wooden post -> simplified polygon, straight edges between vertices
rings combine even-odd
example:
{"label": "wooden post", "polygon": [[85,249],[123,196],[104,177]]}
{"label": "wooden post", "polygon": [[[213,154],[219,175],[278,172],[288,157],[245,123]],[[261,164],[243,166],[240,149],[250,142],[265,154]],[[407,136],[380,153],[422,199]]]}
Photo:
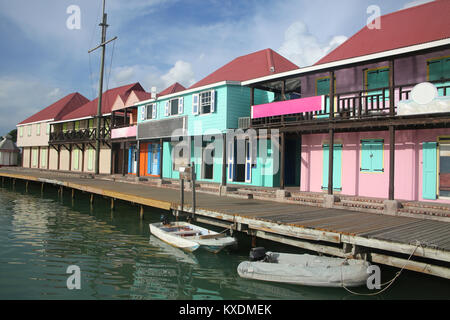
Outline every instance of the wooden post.
{"label": "wooden post", "polygon": [[280,141],[280,151],[281,155],[280,160],[280,189],[284,189],[285,187],[285,133],[283,132],[281,132]]}
{"label": "wooden post", "polygon": [[113,198],[111,198],[111,207],[110,207],[112,211],[115,210],[115,199]]}
{"label": "wooden post", "polygon": [[390,145],[389,148],[389,186],[389,200],[394,200],[394,190],[395,168],[395,129],[393,125],[392,124],[389,128]]}
{"label": "wooden post", "polygon": [[140,205],[140,220],[143,220],[144,218],[144,209],[143,205]]}
{"label": "wooden post", "polygon": [[136,177],[140,177],[140,142],[138,139],[137,144],[137,151],[136,149],[137,155],[137,164],[136,173]]}
{"label": "wooden post", "polygon": [[195,164],[193,161],[192,164],[191,172],[192,176],[191,178],[192,184],[192,214],[195,214],[196,204],[196,194],[195,187],[196,179]]}
{"label": "wooden post", "polygon": [[184,206],[184,179],[182,178],[180,182],[180,194],[181,210],[179,211],[183,212]]}
{"label": "wooden post", "polygon": [[[226,152],[227,148],[226,141],[226,133],[222,134],[222,176],[221,182],[222,186],[226,186],[227,182],[226,172],[227,164],[227,157]],[[253,88],[251,88],[252,90],[253,92]]]}
{"label": "wooden post", "polygon": [[328,178],[328,194],[331,195],[333,194],[333,164],[334,144],[334,131],[333,129],[329,129],[329,159]]}
{"label": "wooden post", "polygon": [[60,186],[60,197],[63,198],[63,186]]}
{"label": "wooden post", "polygon": [[16,179],[13,179],[13,190],[14,192],[15,188]]}
{"label": "wooden post", "polygon": [[335,86],[335,75],[334,71],[330,71],[330,91],[329,89],[330,95],[330,104],[329,102],[330,110],[330,118],[331,120],[334,119],[334,102],[335,90],[334,92]]}
{"label": "wooden post", "polygon": [[90,205],[93,206],[94,200],[94,194],[91,193],[90,196]]}
{"label": "wooden post", "polygon": [[72,145],[70,145],[69,148],[69,171],[73,170],[72,169]]}
{"label": "wooden post", "polygon": [[57,156],[57,169],[59,172],[60,168],[60,155],[61,147],[62,146],[58,145]]}
{"label": "wooden post", "polygon": [[41,149],[39,145],[38,150],[38,155],[37,168],[40,168],[40,159]]}
{"label": "wooden post", "polygon": [[[26,191],[28,194],[29,181],[26,181]],[[2,186],[3,184],[3,177],[2,179]]]}
{"label": "wooden post", "polygon": [[75,197],[75,189],[72,189],[71,195],[72,201]]}
{"label": "wooden post", "polygon": [[29,153],[29,168],[31,168],[32,164],[32,158],[31,160],[32,156],[32,147],[30,147],[29,150],[30,150]]}
{"label": "wooden post", "polygon": [[160,165],[159,163],[160,172],[159,172],[161,180],[163,179],[163,155],[164,157],[163,148],[163,140],[161,137],[159,144],[160,142]]}
{"label": "wooden post", "polygon": [[81,172],[82,172],[86,171],[84,170],[85,156],[85,151],[86,149],[84,144],[82,144],[82,157]]}
{"label": "wooden post", "polygon": [[257,236],[253,235],[251,237],[251,247],[254,248],[256,247],[256,237]]}
{"label": "wooden post", "polygon": [[126,165],[125,167],[126,157],[126,144],[127,144],[126,142],[122,142],[121,144],[123,148],[122,149],[123,152],[122,157],[122,176],[125,176],[125,171]]}
{"label": "wooden post", "polygon": [[390,112],[390,116],[394,116],[395,114],[395,92],[394,69],[394,60],[392,59],[390,60],[389,61],[389,100],[390,104],[389,108]]}
{"label": "wooden post", "polygon": [[51,169],[50,168],[50,146],[48,146],[47,149],[47,170]]}

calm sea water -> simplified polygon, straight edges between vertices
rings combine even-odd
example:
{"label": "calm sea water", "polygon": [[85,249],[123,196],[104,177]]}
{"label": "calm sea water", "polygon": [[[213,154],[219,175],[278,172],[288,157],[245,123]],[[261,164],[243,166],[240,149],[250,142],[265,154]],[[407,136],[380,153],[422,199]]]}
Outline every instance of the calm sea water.
{"label": "calm sea water", "polygon": [[[48,187],[42,197],[38,186],[32,187],[27,194],[19,183],[14,190],[8,185],[0,189],[0,299],[193,299],[197,300],[218,299],[432,299],[448,299],[450,295],[450,281],[405,271],[387,292],[374,297],[356,297],[340,288],[319,288],[280,284],[241,279],[236,272],[237,265],[247,258],[250,247],[249,238],[238,234],[239,248],[234,251],[216,254],[200,251],[190,254],[170,246],[150,235],[148,224],[159,220],[162,211],[146,209],[145,219],[140,222],[137,207],[124,203],[118,203],[115,211],[111,213],[108,201],[97,197],[94,208],[90,208],[88,196],[76,193],[76,200],[72,201],[67,191],[63,200],[58,199],[56,190]],[[65,271],[69,265],[78,265],[81,270],[81,290],[67,290],[66,282],[69,275]],[[301,252],[294,248],[258,239],[257,246],[263,246],[272,251],[289,252]],[[391,279],[397,271],[392,268],[382,267],[382,282]],[[365,293],[372,292],[363,287],[353,290]],[[209,227],[218,231],[222,229]]]}

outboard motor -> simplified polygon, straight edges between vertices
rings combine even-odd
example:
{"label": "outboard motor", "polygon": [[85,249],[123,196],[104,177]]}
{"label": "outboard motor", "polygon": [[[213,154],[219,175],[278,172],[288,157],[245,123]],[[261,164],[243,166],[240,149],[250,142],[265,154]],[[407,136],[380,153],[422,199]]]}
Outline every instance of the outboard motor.
{"label": "outboard motor", "polygon": [[266,249],[263,247],[255,247],[257,248],[253,248],[250,250],[249,257],[250,261],[260,261],[265,259],[266,255]]}
{"label": "outboard motor", "polygon": [[160,222],[164,225],[170,225],[170,222],[167,215],[162,214],[160,218]]}

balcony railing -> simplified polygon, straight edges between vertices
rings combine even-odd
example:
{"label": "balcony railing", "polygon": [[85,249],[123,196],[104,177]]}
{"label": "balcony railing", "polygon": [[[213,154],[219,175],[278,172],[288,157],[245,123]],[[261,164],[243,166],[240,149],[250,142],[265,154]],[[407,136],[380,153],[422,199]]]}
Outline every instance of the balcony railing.
{"label": "balcony railing", "polygon": [[[252,106],[252,113],[251,126],[256,127],[275,126],[299,122],[312,121],[327,121],[331,118],[330,107],[330,100],[329,95],[318,97],[311,97],[307,98],[275,102],[269,104]],[[390,106],[389,87],[372,90],[357,91],[341,93],[336,93],[334,97],[333,120],[363,119],[388,116],[390,115]],[[394,115],[397,115],[397,107],[399,102],[410,99],[410,92],[416,83],[394,87]],[[450,96],[450,79],[431,82],[437,84],[439,96]],[[264,116],[265,112],[258,112],[257,107],[265,108],[267,116]],[[290,114],[290,110],[298,110]],[[291,106],[297,104],[293,109]]]}
{"label": "balcony railing", "polygon": [[[95,128],[89,128],[91,129],[70,130],[63,132],[54,132],[50,133],[50,143],[68,143],[72,142],[75,143],[86,142],[90,142],[95,141],[97,129]],[[109,140],[111,132],[109,128],[100,128],[100,140]]]}

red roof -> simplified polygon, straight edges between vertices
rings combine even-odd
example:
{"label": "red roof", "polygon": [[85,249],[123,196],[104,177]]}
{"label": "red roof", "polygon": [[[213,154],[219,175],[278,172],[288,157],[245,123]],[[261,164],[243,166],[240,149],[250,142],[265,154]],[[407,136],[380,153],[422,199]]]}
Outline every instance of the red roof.
{"label": "red roof", "polygon": [[159,93],[157,95],[158,97],[161,96],[172,94],[178,92],[185,90],[186,90],[186,88],[177,82],[176,82],[170,86]]}
{"label": "red roof", "polygon": [[134,91],[134,92],[136,96],[139,100],[140,101],[142,101],[147,100],[151,98],[151,93],[143,91]]}
{"label": "red roof", "polygon": [[89,100],[78,92],[68,95],[49,106],[33,115],[25,120],[19,123],[19,125],[22,124],[30,123],[52,119],[57,120],[87,103]]}
{"label": "red roof", "polygon": [[298,69],[299,67],[271,49],[265,49],[263,50],[236,58],[230,62],[209,75],[193,85],[189,89],[203,86],[223,81],[243,81],[288,71]]}
{"label": "red roof", "polygon": [[438,0],[429,3],[405,9],[381,16],[380,21],[381,25],[381,29],[370,29],[366,26],[330,53],[316,63],[315,65],[381,52],[400,48],[448,38],[450,37],[450,1],[446,0]]}
{"label": "red roof", "polygon": [[[139,83],[134,83],[127,85],[107,90],[102,95],[102,106],[101,110],[102,114],[106,114],[111,113],[114,102],[119,94],[121,98],[124,102],[127,99],[132,90],[139,91],[145,91]],[[66,120],[77,119],[97,115],[98,102],[98,98],[88,102],[81,107],[60,118],[59,120]]]}

